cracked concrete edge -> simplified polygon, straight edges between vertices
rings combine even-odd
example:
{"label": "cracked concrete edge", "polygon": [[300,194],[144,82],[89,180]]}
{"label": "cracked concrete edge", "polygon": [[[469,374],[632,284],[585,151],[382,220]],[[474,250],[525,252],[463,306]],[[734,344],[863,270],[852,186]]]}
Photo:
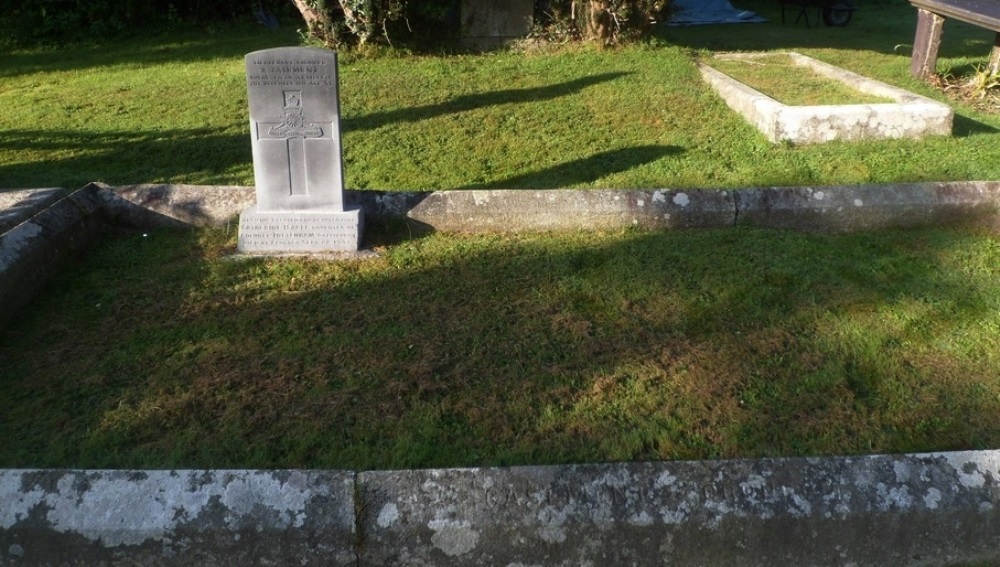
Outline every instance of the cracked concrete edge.
{"label": "cracked concrete edge", "polygon": [[544,566],[680,564],[687,565],[904,565],[993,564],[1000,560],[1000,451],[968,451],[945,453],[843,457],[601,464],[394,471],[112,471],[2,470],[0,478],[0,565],[125,565],[471,565]]}

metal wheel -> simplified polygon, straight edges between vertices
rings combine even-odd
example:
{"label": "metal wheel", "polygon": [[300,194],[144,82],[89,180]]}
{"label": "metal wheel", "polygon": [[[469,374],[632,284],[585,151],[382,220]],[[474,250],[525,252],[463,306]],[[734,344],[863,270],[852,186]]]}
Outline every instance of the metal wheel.
{"label": "metal wheel", "polygon": [[845,27],[851,20],[853,15],[854,7],[850,0],[836,0],[822,10],[822,18],[825,25],[835,27]]}

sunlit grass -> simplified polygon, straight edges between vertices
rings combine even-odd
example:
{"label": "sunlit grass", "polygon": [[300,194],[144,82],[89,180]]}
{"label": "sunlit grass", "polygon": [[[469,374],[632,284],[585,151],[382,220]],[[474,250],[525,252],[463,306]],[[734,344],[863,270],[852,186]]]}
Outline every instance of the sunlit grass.
{"label": "sunlit grass", "polygon": [[[773,2],[750,2],[747,7],[765,12],[771,23],[660,29],[653,41],[616,49],[583,47],[480,54],[413,54],[385,49],[378,58],[342,55],[341,89],[347,185],[359,189],[746,187],[750,186],[993,179],[1000,177],[1000,145],[993,143],[1000,119],[956,103],[955,136],[930,139],[826,144],[817,146],[773,145],[729,108],[699,79],[694,60],[718,51],[797,51],[941,101],[944,95],[909,76],[909,54],[916,14],[910,6],[865,5],[848,28],[813,28],[779,23]],[[0,187],[77,186],[93,181],[121,184],[152,182],[241,185],[253,184],[243,59],[248,51],[299,42],[294,31],[238,27],[223,32],[179,34],[126,40],[108,45],[4,53],[0,68]],[[988,32],[950,22],[941,51],[940,70],[960,72],[988,59],[992,38]]]}

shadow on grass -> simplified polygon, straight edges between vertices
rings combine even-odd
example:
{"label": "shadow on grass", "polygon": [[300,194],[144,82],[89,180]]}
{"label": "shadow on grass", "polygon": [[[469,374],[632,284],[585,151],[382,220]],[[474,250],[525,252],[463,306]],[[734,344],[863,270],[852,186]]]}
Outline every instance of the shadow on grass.
{"label": "shadow on grass", "polygon": [[952,135],[957,138],[962,138],[974,135],[983,134],[993,134],[998,132],[998,129],[982,122],[973,119],[956,112],[953,118],[953,131]]}
{"label": "shadow on grass", "polygon": [[[307,467],[352,469],[770,456],[982,448],[1000,445],[995,337],[997,240],[944,230],[834,236],[806,236],[774,231],[727,230],[609,235],[433,237],[405,244],[364,262],[332,263],[282,259],[241,261],[210,259],[226,241],[220,233],[159,233],[106,242],[88,264],[58,281],[21,324],[0,335],[0,426],[0,467]],[[957,269],[953,262],[974,251],[985,254]]]}
{"label": "shadow on grass", "polygon": [[456,97],[445,102],[421,107],[407,108],[355,117],[344,117],[341,122],[344,132],[374,130],[385,126],[399,123],[416,122],[450,114],[456,114],[482,108],[511,104],[519,104],[549,100],[574,94],[588,87],[620,78],[630,74],[623,72],[613,72],[584,77],[562,83],[541,87],[492,91]]}
{"label": "shadow on grass", "polygon": [[593,182],[606,176],[627,171],[669,156],[679,155],[684,149],[676,146],[663,146],[649,145],[612,150],[568,162],[539,171],[528,173],[491,183],[474,185],[465,188],[476,189],[555,189]]}
{"label": "shadow on grass", "polygon": [[[36,154],[38,158],[16,164],[0,165],[0,177],[5,185],[13,187],[32,187],[42,178],[47,184],[75,188],[92,181],[126,184],[156,182],[183,177],[195,183],[213,183],[213,177],[243,163],[249,170],[252,160],[248,133],[220,133],[219,129],[200,128],[187,130],[143,131],[127,131],[96,134],[69,131],[56,135],[52,132],[24,129],[6,130],[0,141],[0,148],[16,156]],[[108,171],[128,172],[128,179],[108,178]]]}
{"label": "shadow on grass", "polygon": [[[14,164],[0,165],[0,178],[7,187],[28,187],[36,185],[43,178],[46,185],[77,187],[91,181],[104,181],[110,183],[148,183],[183,178],[192,183],[215,183],[216,177],[236,166],[244,166],[249,171],[252,160],[248,135],[244,133],[224,133],[216,129],[200,128],[187,130],[131,131],[95,133],[69,131],[55,135],[50,131],[19,129],[5,131],[0,143],[0,149],[19,155],[39,154],[37,158]],[[570,95],[588,87],[629,75],[615,72],[595,75],[545,87],[503,90],[459,97],[440,104],[343,119],[342,126],[345,132],[353,130],[371,130],[397,123],[416,122],[442,115],[459,113],[485,107],[547,100]],[[107,178],[108,170],[128,172],[128,179]],[[631,168],[632,162],[613,167]]]}

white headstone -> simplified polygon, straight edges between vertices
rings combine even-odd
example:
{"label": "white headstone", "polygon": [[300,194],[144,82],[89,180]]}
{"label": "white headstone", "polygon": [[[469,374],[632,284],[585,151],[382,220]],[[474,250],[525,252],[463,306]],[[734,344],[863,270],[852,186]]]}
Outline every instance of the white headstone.
{"label": "white headstone", "polygon": [[358,249],[362,232],[362,215],[360,209],[346,210],[343,203],[343,174],[338,84],[337,53],[325,49],[292,47],[264,50],[247,54],[246,61],[251,137],[255,177],[257,205],[244,210],[240,217],[239,251],[261,253],[354,251]]}

